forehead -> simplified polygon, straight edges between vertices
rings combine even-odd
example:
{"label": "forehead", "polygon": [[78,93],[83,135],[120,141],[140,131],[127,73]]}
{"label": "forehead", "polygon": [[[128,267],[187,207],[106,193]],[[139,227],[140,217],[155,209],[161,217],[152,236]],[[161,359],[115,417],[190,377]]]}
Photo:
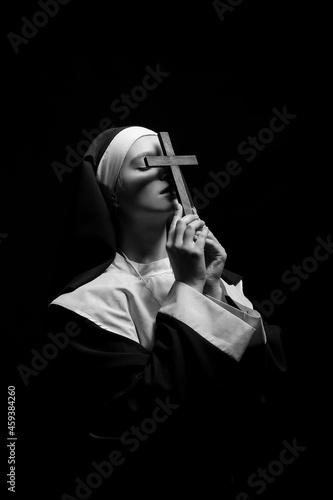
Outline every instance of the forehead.
{"label": "forehead", "polygon": [[135,141],[129,150],[126,156],[126,160],[129,162],[138,156],[155,155],[161,155],[162,152],[159,140],[157,136],[149,135],[151,136],[145,136],[141,137]]}

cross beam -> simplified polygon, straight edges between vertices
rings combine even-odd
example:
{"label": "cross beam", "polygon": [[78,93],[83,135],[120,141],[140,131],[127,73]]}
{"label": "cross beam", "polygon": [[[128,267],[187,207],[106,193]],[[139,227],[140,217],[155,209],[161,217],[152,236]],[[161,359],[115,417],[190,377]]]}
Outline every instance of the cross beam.
{"label": "cross beam", "polygon": [[192,155],[182,156],[175,156],[169,135],[167,132],[160,132],[158,135],[162,150],[164,156],[148,156],[144,158],[146,166],[151,167],[162,167],[169,166],[171,169],[172,178],[176,191],[178,199],[183,207],[184,215],[192,214],[194,205],[189,191],[179,166],[190,165],[198,165],[197,157]]}

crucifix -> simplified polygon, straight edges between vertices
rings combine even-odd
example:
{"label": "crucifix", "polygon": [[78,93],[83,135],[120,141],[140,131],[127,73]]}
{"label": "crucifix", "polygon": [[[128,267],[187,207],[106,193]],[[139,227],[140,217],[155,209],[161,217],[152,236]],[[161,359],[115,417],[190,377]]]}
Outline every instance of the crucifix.
{"label": "crucifix", "polygon": [[193,209],[194,205],[189,191],[184,178],[180,169],[180,165],[199,165],[195,155],[179,156],[175,156],[169,135],[167,132],[159,132],[158,137],[162,148],[163,156],[148,156],[144,158],[145,163],[147,167],[160,167],[169,166],[171,169],[172,178],[176,191],[178,199],[183,207],[184,215],[193,214]]}

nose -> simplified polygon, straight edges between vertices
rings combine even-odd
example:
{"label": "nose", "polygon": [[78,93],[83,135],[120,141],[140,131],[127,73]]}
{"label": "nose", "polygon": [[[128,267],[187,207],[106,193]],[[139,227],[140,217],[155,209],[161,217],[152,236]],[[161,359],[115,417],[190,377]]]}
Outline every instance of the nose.
{"label": "nose", "polygon": [[170,169],[169,167],[163,167],[159,168],[159,178],[160,180],[168,182],[170,184],[172,184],[172,179]]}

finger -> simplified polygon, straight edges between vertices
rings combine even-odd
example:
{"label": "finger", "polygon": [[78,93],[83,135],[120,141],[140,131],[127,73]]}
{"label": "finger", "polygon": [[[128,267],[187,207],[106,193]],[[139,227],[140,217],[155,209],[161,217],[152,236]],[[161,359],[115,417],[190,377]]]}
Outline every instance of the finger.
{"label": "finger", "polygon": [[209,230],[207,238],[209,240],[214,241],[218,243],[219,243],[217,239],[211,231]]}
{"label": "finger", "polygon": [[[188,236],[187,241],[190,237],[191,243],[193,243],[193,238],[196,232],[198,232],[204,227],[205,223],[205,222],[200,219],[196,216],[196,218],[192,221],[188,218],[183,217],[176,226],[180,225],[179,226],[179,232],[177,232],[177,239],[177,243],[181,244],[182,241],[184,241],[185,235]],[[182,236],[181,234],[181,230],[183,231]],[[187,225],[186,221],[188,221]],[[177,231],[177,227],[176,230]]]}
{"label": "finger", "polygon": [[[177,220],[175,227],[174,234],[174,244],[180,247],[183,245],[185,231],[190,227],[191,228],[192,242],[193,240],[193,236],[197,228],[203,225],[202,221],[200,221],[199,217],[195,215],[187,215]],[[194,223],[194,228],[192,227]]]}
{"label": "finger", "polygon": [[199,216],[195,214],[190,214],[186,216],[183,217],[183,209],[182,205],[178,203],[178,205],[176,211],[175,211],[173,219],[172,219],[170,227],[175,227],[177,223],[177,221],[182,217],[186,224],[190,223],[190,222],[199,218]]}
{"label": "finger", "polygon": [[183,246],[184,234],[187,227],[187,225],[184,220],[184,218],[181,219],[177,221],[174,233],[174,245],[180,248]]}
{"label": "finger", "polygon": [[183,246],[193,246],[194,240],[195,229],[193,226],[193,224],[188,224],[184,232],[183,239]]}
{"label": "finger", "polygon": [[216,240],[212,240],[207,237],[206,239],[205,246],[205,254],[210,255],[214,255],[214,258],[221,258],[225,260],[226,260],[227,256],[227,253],[224,247]]}
{"label": "finger", "polygon": [[205,225],[205,222],[200,219],[198,221],[194,221],[192,224],[191,222],[191,226],[195,227],[195,231],[194,238],[196,240]]}
{"label": "finger", "polygon": [[205,225],[205,222],[200,219],[198,219],[193,221],[188,225],[191,225],[192,229],[193,227],[195,231],[195,233],[199,234],[201,230],[202,230]]}
{"label": "finger", "polygon": [[175,229],[177,222],[181,219],[183,211],[183,209],[182,205],[178,203],[177,207],[175,211],[174,216],[171,222],[168,233],[168,240],[169,242],[173,242],[174,241],[174,237]]}
{"label": "finger", "polygon": [[220,241],[217,238],[212,232],[213,231],[209,230],[207,238],[208,240],[213,241],[219,245],[221,245]]}
{"label": "finger", "polygon": [[209,231],[206,242],[207,246],[211,248],[214,248],[218,253],[227,255],[225,248],[221,244],[217,238]]}
{"label": "finger", "polygon": [[182,206],[179,204],[178,203],[176,210],[175,210],[173,218],[171,224],[174,224],[175,220],[177,220],[182,217]]}
{"label": "finger", "polygon": [[207,235],[206,242],[206,247],[214,250],[219,253],[224,253],[225,251],[224,247],[216,240],[210,239]]}
{"label": "finger", "polygon": [[176,223],[175,222],[182,217],[183,213],[183,208],[181,204],[179,203],[177,203],[177,207],[174,213],[174,217],[173,218],[172,223]]}
{"label": "finger", "polygon": [[170,226],[168,237],[168,241],[173,243],[177,243],[178,245],[182,245],[184,232],[186,229],[187,225],[194,221],[199,219],[199,216],[195,214],[191,214],[181,217],[183,210],[182,204],[181,206],[179,203]]}
{"label": "finger", "polygon": [[196,247],[203,250],[205,246],[206,241],[209,230],[206,224],[198,236],[195,243]]}
{"label": "finger", "polygon": [[195,214],[188,214],[190,215],[185,215],[187,216],[182,217],[182,219],[185,223],[186,225],[190,223],[195,220],[198,220],[199,218],[199,216]]}
{"label": "finger", "polygon": [[209,230],[208,236],[216,239],[216,238],[211,230]]}

